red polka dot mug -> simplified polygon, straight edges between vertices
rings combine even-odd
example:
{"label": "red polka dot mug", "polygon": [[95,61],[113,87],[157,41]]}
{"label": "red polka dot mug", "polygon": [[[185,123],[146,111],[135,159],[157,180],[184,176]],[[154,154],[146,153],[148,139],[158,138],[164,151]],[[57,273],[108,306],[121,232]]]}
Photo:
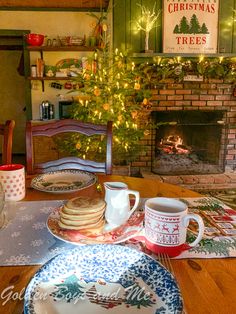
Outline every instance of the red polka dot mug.
{"label": "red polka dot mug", "polygon": [[11,164],[7,165],[1,165],[0,168],[0,181],[3,187],[5,194],[5,200],[8,201],[17,201],[22,200],[25,196],[25,169],[24,165],[18,164]]}

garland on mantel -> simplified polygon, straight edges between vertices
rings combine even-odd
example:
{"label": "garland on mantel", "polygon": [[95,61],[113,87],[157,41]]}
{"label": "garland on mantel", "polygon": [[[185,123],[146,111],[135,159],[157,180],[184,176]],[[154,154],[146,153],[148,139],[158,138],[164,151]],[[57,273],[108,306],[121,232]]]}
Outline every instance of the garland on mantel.
{"label": "garland on mantel", "polygon": [[203,77],[204,80],[209,79],[220,79],[226,82],[231,83],[236,83],[236,58],[226,58],[222,57],[212,58],[199,57],[201,58],[173,57],[174,58],[166,57],[153,57],[153,63],[145,62],[147,63],[140,64],[145,72],[150,81],[150,85],[157,85],[166,79],[170,78],[177,82],[182,82],[187,75],[195,75],[199,77]]}

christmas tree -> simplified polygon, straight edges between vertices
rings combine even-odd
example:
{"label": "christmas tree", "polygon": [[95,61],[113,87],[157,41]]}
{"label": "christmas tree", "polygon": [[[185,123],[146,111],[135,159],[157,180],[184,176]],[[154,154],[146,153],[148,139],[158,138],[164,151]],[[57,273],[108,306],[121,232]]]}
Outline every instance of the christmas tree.
{"label": "christmas tree", "polygon": [[84,288],[77,282],[79,281],[77,277],[74,275],[72,275],[67,278],[61,283],[60,284],[56,284],[57,290],[51,293],[51,294],[54,298],[55,301],[63,300],[69,303],[78,299],[79,298],[84,296]]}
{"label": "christmas tree", "polygon": [[150,307],[157,302],[156,301],[155,299],[154,299],[152,294],[146,292],[144,288],[140,287],[141,286],[137,283],[136,283],[126,291],[126,298],[125,303],[130,306],[136,306],[139,310],[142,306],[145,307]]}
{"label": "christmas tree", "polygon": [[[120,164],[124,161],[130,160],[134,160],[141,148],[140,141],[143,137],[145,130],[148,131],[148,125],[143,123],[144,117],[149,114],[149,98],[151,94],[148,88],[148,75],[143,64],[137,66],[124,54],[116,49],[113,53],[106,48],[105,49],[95,52],[91,59],[86,60],[83,65],[83,70],[74,80],[78,83],[76,86],[83,86],[78,89],[71,115],[71,118],[98,124],[105,124],[109,121],[113,121],[113,163]],[[100,137],[95,140],[82,135],[69,135],[60,144],[61,149],[74,155],[83,158],[94,160],[104,160],[105,152],[105,142],[104,138]]]}

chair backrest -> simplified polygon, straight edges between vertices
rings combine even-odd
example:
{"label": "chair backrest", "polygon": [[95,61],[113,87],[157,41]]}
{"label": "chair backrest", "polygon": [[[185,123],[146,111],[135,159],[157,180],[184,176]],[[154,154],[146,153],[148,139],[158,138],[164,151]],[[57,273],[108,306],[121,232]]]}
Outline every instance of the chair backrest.
{"label": "chair backrest", "polygon": [[6,124],[0,124],[0,135],[4,136],[3,137],[2,154],[2,164],[11,164],[12,162],[12,146],[13,136],[13,132],[15,125],[15,121],[13,120],[8,120],[4,123]]}
{"label": "chair backrest", "polygon": [[[77,169],[97,173],[102,173],[111,174],[112,168],[112,122],[110,121],[105,125],[87,123],[73,119],[62,119],[64,120],[49,121],[45,123],[36,123],[32,121],[27,121],[26,126],[26,166],[28,174],[45,173],[51,171],[71,169]],[[96,135],[102,135],[106,136],[106,156],[104,162],[100,162],[87,160],[77,157],[66,157],[39,163],[35,162],[34,147],[33,138],[41,136],[52,137],[52,136],[70,132],[83,134],[87,136]]]}

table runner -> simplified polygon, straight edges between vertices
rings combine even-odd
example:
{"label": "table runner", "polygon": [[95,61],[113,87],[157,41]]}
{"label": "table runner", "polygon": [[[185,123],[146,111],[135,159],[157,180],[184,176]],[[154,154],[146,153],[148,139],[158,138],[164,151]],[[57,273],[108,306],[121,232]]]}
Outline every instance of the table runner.
{"label": "table runner", "polygon": [[[61,205],[63,201],[28,201],[24,202],[7,203],[6,206],[7,217],[9,221],[6,227],[0,230],[0,265],[32,265],[43,264],[56,255],[68,249],[74,248],[75,245],[56,239],[48,230],[46,224],[47,219],[52,210]],[[202,197],[200,198],[180,198],[178,199],[188,204],[190,212],[194,212],[199,214],[203,217],[205,225],[205,232],[204,237],[198,246],[182,253],[178,258],[211,258],[236,257],[236,211],[231,208],[220,201],[211,197]],[[126,245],[139,249],[143,249],[143,245],[138,239],[142,239],[143,231],[138,236],[125,242]],[[188,233],[188,238],[192,238],[195,236],[190,227]],[[141,199],[140,207],[143,208],[145,199]]]}

